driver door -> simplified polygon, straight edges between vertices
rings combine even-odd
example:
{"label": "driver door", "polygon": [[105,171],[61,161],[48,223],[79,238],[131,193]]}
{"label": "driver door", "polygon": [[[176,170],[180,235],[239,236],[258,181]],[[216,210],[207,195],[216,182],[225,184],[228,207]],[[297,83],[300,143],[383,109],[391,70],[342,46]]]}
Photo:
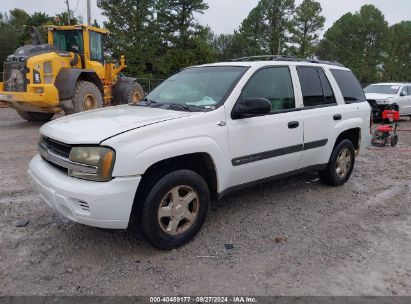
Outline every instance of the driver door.
{"label": "driver door", "polygon": [[90,30],[88,31],[89,35],[89,48],[88,48],[90,56],[90,61],[86,61],[86,68],[94,70],[100,78],[103,78],[105,74],[104,61],[103,39],[103,35],[100,33]]}
{"label": "driver door", "polygon": [[229,134],[231,169],[230,186],[242,184],[292,171],[296,169],[302,155],[303,143],[303,124],[300,111],[295,111],[295,96],[293,82],[289,67],[279,66],[264,68],[256,72],[245,86],[240,98],[265,98],[271,101],[272,107],[271,114],[233,119],[227,119],[227,126]]}

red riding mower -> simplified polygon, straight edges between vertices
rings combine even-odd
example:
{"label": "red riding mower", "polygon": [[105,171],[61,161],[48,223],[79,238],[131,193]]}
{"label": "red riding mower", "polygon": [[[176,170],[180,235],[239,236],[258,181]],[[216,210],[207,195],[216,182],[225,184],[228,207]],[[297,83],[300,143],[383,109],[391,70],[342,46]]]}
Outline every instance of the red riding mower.
{"label": "red riding mower", "polygon": [[[399,111],[393,110],[384,110],[382,113],[382,119],[383,125],[379,126],[375,132],[372,141],[372,146],[383,147],[390,143],[392,147],[396,146],[398,142],[398,136],[396,133],[399,119],[400,115]],[[385,124],[386,121],[389,121],[389,124]]]}

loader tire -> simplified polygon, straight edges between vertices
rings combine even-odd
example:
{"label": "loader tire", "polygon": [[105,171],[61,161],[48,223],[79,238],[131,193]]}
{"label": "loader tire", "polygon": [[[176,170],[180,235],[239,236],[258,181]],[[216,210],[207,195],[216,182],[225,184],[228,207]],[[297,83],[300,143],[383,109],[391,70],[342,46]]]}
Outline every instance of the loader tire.
{"label": "loader tire", "polygon": [[101,92],[97,86],[94,83],[86,81],[80,80],[76,84],[72,101],[72,107],[65,110],[66,115],[70,115],[70,114],[82,112],[95,109],[102,108],[103,106],[103,98]]}
{"label": "loader tire", "polygon": [[129,89],[127,96],[127,100],[126,103],[131,104],[135,104],[139,102],[140,100],[144,98],[144,91],[140,84],[136,82],[134,82],[130,84]]}
{"label": "loader tire", "polygon": [[35,112],[31,112],[19,110],[17,110],[18,115],[22,118],[28,121],[37,122],[47,122],[51,120],[51,119],[54,115],[54,113],[47,113]]}

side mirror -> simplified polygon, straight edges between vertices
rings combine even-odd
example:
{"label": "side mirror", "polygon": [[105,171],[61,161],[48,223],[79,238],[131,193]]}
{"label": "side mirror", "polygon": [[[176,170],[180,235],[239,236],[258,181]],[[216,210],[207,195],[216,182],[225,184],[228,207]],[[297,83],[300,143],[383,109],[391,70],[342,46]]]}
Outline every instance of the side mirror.
{"label": "side mirror", "polygon": [[405,91],[401,91],[400,94],[401,98],[402,97],[406,96],[406,92]]}
{"label": "side mirror", "polygon": [[264,98],[249,98],[245,99],[241,99],[241,100],[236,106],[233,112],[233,118],[238,118],[256,115],[262,115],[270,113],[272,108],[271,103],[268,99]]}

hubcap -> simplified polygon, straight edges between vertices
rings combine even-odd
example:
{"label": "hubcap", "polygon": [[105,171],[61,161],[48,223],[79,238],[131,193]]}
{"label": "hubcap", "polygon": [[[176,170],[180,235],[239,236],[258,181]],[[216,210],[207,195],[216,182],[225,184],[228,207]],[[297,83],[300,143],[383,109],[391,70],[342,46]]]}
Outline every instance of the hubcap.
{"label": "hubcap", "polygon": [[95,97],[91,94],[87,94],[84,99],[83,102],[83,107],[85,111],[93,109],[96,109],[96,101]]}
{"label": "hubcap", "polygon": [[337,176],[341,179],[345,178],[347,175],[350,169],[352,160],[352,156],[350,150],[346,148],[343,148],[338,155],[336,163],[336,170]]}
{"label": "hubcap", "polygon": [[182,185],[173,188],[165,195],[161,202],[158,212],[158,221],[162,230],[169,235],[178,235],[183,233],[189,229],[195,222],[198,216],[200,204],[198,193],[191,187]]}

